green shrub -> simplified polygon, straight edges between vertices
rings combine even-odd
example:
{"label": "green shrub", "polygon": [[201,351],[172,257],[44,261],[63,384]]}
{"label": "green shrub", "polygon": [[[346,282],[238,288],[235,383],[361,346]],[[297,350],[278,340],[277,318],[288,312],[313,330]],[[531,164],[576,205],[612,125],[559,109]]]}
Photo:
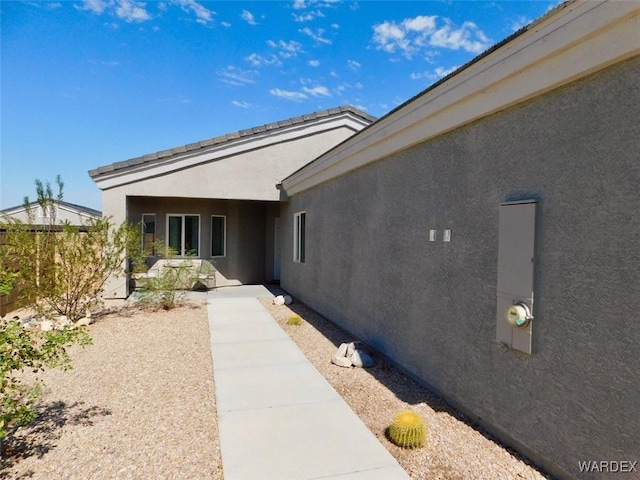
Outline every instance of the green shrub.
{"label": "green shrub", "polygon": [[403,448],[415,448],[424,446],[426,442],[426,428],[422,417],[416,413],[411,411],[402,411],[395,416],[391,425],[388,430],[388,434],[391,441],[395,444]]}
{"label": "green shrub", "polygon": [[177,302],[186,295],[186,291],[198,285],[200,272],[203,267],[196,268],[193,261],[189,258],[177,258],[174,250],[159,240],[154,243],[154,248],[158,257],[168,261],[159,271],[157,275],[147,277],[141,282],[141,286],[137,294],[139,302],[145,305],[159,306],[167,311],[176,307]]}
{"label": "green shrub", "polygon": [[3,439],[14,430],[31,422],[36,416],[35,405],[40,393],[40,383],[27,384],[15,374],[26,369],[37,373],[49,368],[59,368],[66,370],[71,369],[71,360],[66,348],[75,344],[84,346],[91,344],[91,339],[84,327],[76,327],[71,324],[66,325],[63,329],[44,332],[40,330],[28,330],[23,328],[19,319],[15,317],[11,319],[0,319],[0,450]]}

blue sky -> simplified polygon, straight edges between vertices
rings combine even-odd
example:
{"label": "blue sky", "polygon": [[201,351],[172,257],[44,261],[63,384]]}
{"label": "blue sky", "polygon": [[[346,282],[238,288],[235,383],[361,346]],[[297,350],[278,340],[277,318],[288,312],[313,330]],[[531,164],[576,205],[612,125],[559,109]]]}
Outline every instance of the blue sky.
{"label": "blue sky", "polygon": [[317,0],[269,1],[203,1],[189,0],[137,1],[131,0],[1,1],[1,94],[0,209],[21,204],[25,194],[33,198],[35,178],[51,180],[59,173],[65,182],[65,201],[101,209],[101,193],[87,174],[89,169],[207,138],[345,104],[353,105],[378,118],[545,12],[558,1],[359,1]]}

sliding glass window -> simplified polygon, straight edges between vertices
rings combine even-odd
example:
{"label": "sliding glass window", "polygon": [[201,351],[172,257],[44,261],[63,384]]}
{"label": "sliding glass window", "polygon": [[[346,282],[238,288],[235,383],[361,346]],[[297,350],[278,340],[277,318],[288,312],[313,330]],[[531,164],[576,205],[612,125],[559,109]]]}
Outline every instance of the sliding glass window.
{"label": "sliding glass window", "polygon": [[199,256],[199,231],[200,215],[195,215],[169,214],[167,217],[167,245],[179,256]]}

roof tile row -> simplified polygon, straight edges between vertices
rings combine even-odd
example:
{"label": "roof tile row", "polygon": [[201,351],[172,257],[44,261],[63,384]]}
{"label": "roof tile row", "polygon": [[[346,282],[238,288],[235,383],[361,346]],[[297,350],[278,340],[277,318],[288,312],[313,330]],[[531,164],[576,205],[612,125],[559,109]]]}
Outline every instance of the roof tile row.
{"label": "roof tile row", "polygon": [[108,165],[89,171],[89,175],[93,178],[98,177],[99,175],[155,161],[161,159],[223,143],[282,128],[299,124],[321,118],[338,115],[345,112],[352,113],[365,119],[371,122],[377,120],[368,114],[350,105],[347,105],[316,112],[288,119],[234,132],[193,143],[164,150]]}

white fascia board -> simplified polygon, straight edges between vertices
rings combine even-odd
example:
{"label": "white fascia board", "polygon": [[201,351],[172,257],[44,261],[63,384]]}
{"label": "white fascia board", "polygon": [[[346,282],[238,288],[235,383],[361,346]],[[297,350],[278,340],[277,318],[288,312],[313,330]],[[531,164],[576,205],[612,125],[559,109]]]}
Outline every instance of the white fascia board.
{"label": "white fascia board", "polygon": [[281,182],[285,190],[290,196],[422,142],[549,91],[640,53],[640,2],[609,2],[582,1],[573,3],[533,25],[528,30],[435,88],[377,122]]}
{"label": "white fascia board", "polygon": [[145,180],[147,178],[165,174],[223,158],[237,155],[247,151],[263,148],[279,143],[293,140],[320,133],[337,128],[348,128],[357,133],[370,123],[348,112],[342,114],[300,123],[270,131],[261,132],[207,147],[174,155],[138,165],[123,168],[101,174],[94,180],[99,189],[104,190],[126,184]]}

